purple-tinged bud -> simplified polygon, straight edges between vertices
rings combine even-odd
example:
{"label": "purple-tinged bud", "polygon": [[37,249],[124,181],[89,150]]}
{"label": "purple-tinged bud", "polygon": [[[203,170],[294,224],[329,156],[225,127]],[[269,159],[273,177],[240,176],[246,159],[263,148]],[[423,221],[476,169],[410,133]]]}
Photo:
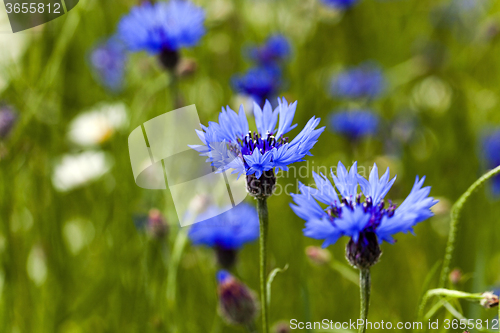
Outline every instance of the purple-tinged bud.
{"label": "purple-tinged bud", "polygon": [[316,246],[307,246],[305,250],[307,256],[311,262],[317,265],[323,265],[328,263],[331,259],[331,255],[329,251]]}
{"label": "purple-tinged bud", "polygon": [[228,271],[222,270],[217,273],[219,304],[220,315],[231,324],[240,325],[246,325],[252,323],[257,315],[258,307],[257,299],[253,292],[244,284],[236,279]]}
{"label": "purple-tinged bud", "polygon": [[499,297],[492,292],[486,292],[481,295],[484,297],[480,302],[481,305],[485,308],[493,308],[499,306]]}
{"label": "purple-tinged bud", "polygon": [[158,209],[151,209],[148,214],[147,229],[148,234],[153,238],[158,239],[162,239],[167,235],[168,231],[168,225],[164,217]]}
{"label": "purple-tinged bud", "polygon": [[458,285],[461,281],[463,277],[462,271],[459,269],[455,269],[450,272],[449,277],[450,282],[454,285]]}
{"label": "purple-tinged bud", "polygon": [[352,238],[351,238],[346,247],[346,257],[350,264],[355,267],[359,269],[365,269],[370,267],[377,263],[382,253],[378,241],[376,234],[372,232],[365,232],[360,234],[357,242],[354,242]]}
{"label": "purple-tinged bud", "polygon": [[247,184],[247,190],[250,195],[257,198],[265,198],[270,197],[273,193],[275,189],[276,183],[276,177],[272,169],[262,173],[261,177],[259,178],[256,177],[255,174],[248,175],[246,176]]}
{"label": "purple-tinged bud", "polygon": [[0,105],[0,139],[4,139],[8,136],[12,129],[17,119],[17,115],[13,110],[13,109],[7,106],[2,105],[1,107]]}

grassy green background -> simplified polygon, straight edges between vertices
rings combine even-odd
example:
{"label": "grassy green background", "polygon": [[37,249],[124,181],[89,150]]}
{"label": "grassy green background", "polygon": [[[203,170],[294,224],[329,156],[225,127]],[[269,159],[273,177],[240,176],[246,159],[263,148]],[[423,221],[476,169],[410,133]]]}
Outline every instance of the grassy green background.
{"label": "grassy green background", "polygon": [[[167,281],[175,240],[181,235],[169,191],[146,191],[135,185],[129,160],[127,138],[129,132],[146,120],[172,109],[168,75],[162,72],[155,59],[145,54],[133,54],[128,62],[125,88],[120,94],[110,94],[95,82],[87,64],[88,51],[96,42],[114,33],[119,18],[137,2],[84,0],[68,14],[39,28],[15,36],[26,41],[26,48],[16,62],[0,67],[4,84],[0,99],[16,107],[20,118],[10,137],[2,141],[0,167],[0,332],[244,332],[241,328],[228,326],[218,317],[214,257],[210,249],[186,246],[179,261],[175,301],[167,301]],[[376,160],[382,168],[391,165],[391,173],[399,177],[389,196],[399,203],[410,190],[416,175],[427,175],[426,184],[432,186],[432,195],[453,203],[484,170],[480,157],[480,134],[489,126],[500,125],[498,97],[500,80],[500,45],[494,29],[500,27],[500,5],[495,1],[477,1],[485,10],[465,10],[454,19],[446,19],[444,3],[428,0],[364,0],[343,15],[324,8],[319,1],[197,0],[207,11],[207,33],[198,46],[182,53],[198,62],[196,74],[179,82],[184,104],[196,104],[202,123],[215,119],[220,107],[227,104],[236,107],[229,83],[231,75],[250,66],[240,54],[245,43],[262,41],[269,33],[282,32],[293,42],[293,57],[284,69],[287,84],[282,93],[290,100],[298,100],[296,119],[300,129],[312,115],[321,117],[324,126],[329,112],[348,103],[328,97],[326,87],[330,74],[342,67],[373,59],[382,64],[390,85],[385,96],[371,105],[386,123],[405,114],[417,118],[416,135],[397,155],[385,156],[384,141],[390,132],[385,129],[379,136],[361,143],[356,149],[345,139],[325,130],[308,161],[315,166],[335,166],[339,160],[349,165],[355,160],[367,168]],[[358,317],[358,287],[327,266],[314,266],[305,258],[304,247],[321,243],[302,236],[303,222],[289,209],[290,196],[282,195],[269,199],[270,217],[269,247],[271,268],[289,265],[288,271],[277,276],[272,287],[271,322],[290,319],[347,321]],[[399,234],[395,245],[384,244],[381,262],[373,268],[373,293],[370,321],[414,321],[425,281],[433,266],[443,259],[449,220],[446,213],[416,226],[416,236]],[[129,129],[115,134],[101,147],[115,158],[112,170],[101,179],[69,192],[57,192],[50,181],[54,165],[62,154],[80,151],[66,140],[67,124],[78,114],[101,102],[123,101],[129,109]],[[452,267],[460,267],[469,277],[458,289],[479,293],[500,282],[499,205],[482,189],[466,204]],[[171,232],[164,241],[154,240],[136,229],[132,216],[158,207],[168,218]],[[254,243],[243,248],[234,274],[258,291],[258,247]],[[465,302],[462,311],[470,318],[493,318],[496,313]],[[311,176],[281,177],[280,184],[312,183]],[[328,249],[336,260],[343,262],[345,239]],[[77,220],[81,227],[77,235],[67,232],[68,222]],[[72,251],[73,236],[83,240],[83,248]],[[431,278],[430,287],[437,287],[437,274]],[[451,317],[442,309],[435,318]],[[426,45],[437,45],[433,54]]]}

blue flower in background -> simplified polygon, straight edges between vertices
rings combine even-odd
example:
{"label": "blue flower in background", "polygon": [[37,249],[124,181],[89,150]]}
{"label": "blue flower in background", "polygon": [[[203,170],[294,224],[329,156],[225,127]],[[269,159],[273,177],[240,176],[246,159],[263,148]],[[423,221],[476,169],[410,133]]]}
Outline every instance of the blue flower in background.
{"label": "blue flower in background", "polygon": [[16,112],[10,107],[9,106],[0,104],[0,139],[4,139],[8,137],[14,126],[18,118],[18,116]]}
{"label": "blue flower in background", "polygon": [[208,126],[201,125],[203,131],[197,131],[199,137],[204,145],[190,146],[203,154],[209,156],[214,166],[221,170],[233,169],[233,173],[252,175],[259,179],[263,173],[275,169],[287,171],[290,164],[302,161],[306,155],[310,155],[311,150],[324,130],[324,127],[316,129],[321,119],[315,117],[311,118],[300,133],[291,142],[286,134],[298,125],[292,125],[297,103],[290,104],[283,98],[278,100],[278,106],[273,110],[271,104],[267,100],[263,108],[254,103],[254,113],[257,131],[252,133],[250,130],[244,109],[241,105],[238,114],[226,106],[219,115],[219,123],[209,122]]}
{"label": "blue flower in background", "polygon": [[[482,145],[484,157],[486,161],[486,167],[491,169],[496,167],[500,165],[500,130],[497,130],[492,133],[484,137],[483,140]],[[493,195],[498,196],[500,195],[500,175],[496,175],[492,180],[492,189]]]}
{"label": "blue flower in background", "polygon": [[380,121],[378,116],[369,110],[351,110],[333,113],[329,118],[329,123],[333,132],[343,135],[353,140],[357,140],[369,136],[375,135],[378,130]]}
{"label": "blue flower in background", "polygon": [[[343,235],[351,238],[348,247],[348,258],[352,265],[359,267],[368,267],[374,264],[380,255],[379,243],[383,241],[394,243],[393,235],[402,232],[413,232],[413,228],[416,224],[425,220],[434,215],[429,209],[438,202],[429,196],[430,187],[422,188],[425,177],[421,179],[417,178],[409,195],[398,207],[390,201],[386,204],[383,199],[394,183],[396,178],[389,179],[389,168],[379,180],[377,165],[373,167],[368,180],[357,173],[357,161],[349,171],[339,162],[337,169],[337,175],[331,173],[337,192],[329,180],[323,174],[319,175],[313,172],[316,188],[308,187],[299,183],[300,194],[292,194],[295,205],[291,204],[291,208],[298,216],[306,221],[304,235],[311,238],[324,240],[323,248],[333,244]],[[358,194],[358,184],[364,196],[363,202],[361,193]]]}
{"label": "blue flower in background", "polygon": [[355,99],[362,98],[373,99],[381,96],[386,86],[385,79],[382,70],[377,66],[371,63],[366,63],[354,68],[348,69],[334,76],[331,82],[330,90],[333,96],[343,98]]}
{"label": "blue flower in background", "polygon": [[130,13],[121,19],[118,26],[118,33],[120,37],[126,44],[130,51],[140,51],[144,50],[152,54],[157,54],[166,50],[175,51],[184,47],[191,47],[196,45],[205,33],[204,22],[205,17],[204,10],[189,1],[177,0],[171,0],[168,2],[157,2],[152,4],[147,2],[133,8]]}
{"label": "blue flower in background", "polygon": [[111,37],[106,41],[97,45],[91,52],[89,56],[89,62],[97,79],[102,85],[111,90],[116,91],[120,90],[122,87],[125,67],[127,59],[127,52],[124,44],[117,37]]}
{"label": "blue flower in background", "polygon": [[[259,238],[259,222],[256,209],[250,205],[243,203],[221,214],[193,225],[189,231],[188,236],[194,245],[203,245],[216,248],[217,247],[229,250],[238,250],[246,243],[254,241]],[[219,210],[215,207],[210,207],[203,215],[212,216]],[[203,216],[198,217],[203,220]]]}
{"label": "blue flower in background", "polygon": [[255,67],[250,69],[245,73],[241,75],[235,75],[232,79],[232,86],[235,91],[252,97],[258,104],[262,104],[266,99],[270,99],[277,95],[281,84],[281,70],[276,66],[265,66],[261,67]]}
{"label": "blue flower in background", "polygon": [[330,7],[332,7],[336,9],[345,10],[351,7],[359,1],[360,0],[321,0],[324,4]]}
{"label": "blue flower in background", "polygon": [[279,63],[289,58],[291,51],[291,46],[289,41],[284,35],[276,34],[269,37],[265,42],[265,43],[259,46],[250,47],[248,50],[248,54],[250,59],[262,65],[272,64]]}

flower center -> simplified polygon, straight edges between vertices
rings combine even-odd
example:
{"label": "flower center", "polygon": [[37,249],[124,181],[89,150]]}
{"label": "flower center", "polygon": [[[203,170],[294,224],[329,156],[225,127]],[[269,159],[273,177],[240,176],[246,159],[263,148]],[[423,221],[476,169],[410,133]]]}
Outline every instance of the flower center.
{"label": "flower center", "polygon": [[262,155],[273,148],[278,148],[287,143],[290,138],[281,136],[278,141],[268,130],[267,134],[267,138],[263,139],[261,135],[257,132],[250,132],[241,139],[238,140],[239,145],[240,143],[241,151],[240,149],[242,155],[251,155],[257,147]]}
{"label": "flower center", "polygon": [[391,217],[394,215],[397,206],[389,200],[389,204],[386,208],[386,204],[384,200],[382,200],[377,204],[375,206],[371,197],[366,197],[364,201],[365,202],[361,202],[361,194],[358,194],[355,201],[342,198],[341,205],[331,205],[327,210],[327,212],[330,217],[331,222],[334,224],[336,218],[341,218],[343,209],[349,209],[353,211],[356,209],[362,208],[365,214],[370,214],[370,219],[365,228],[364,231],[373,231],[380,225],[381,221],[384,216]]}

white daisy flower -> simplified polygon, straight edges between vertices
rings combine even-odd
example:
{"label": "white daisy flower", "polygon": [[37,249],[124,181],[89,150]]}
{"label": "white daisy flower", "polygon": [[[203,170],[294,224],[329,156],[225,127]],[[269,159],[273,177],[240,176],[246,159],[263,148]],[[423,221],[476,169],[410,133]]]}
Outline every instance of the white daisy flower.
{"label": "white daisy flower", "polygon": [[81,186],[99,178],[110,170],[112,163],[112,159],[110,155],[102,151],[88,151],[77,154],[65,154],[55,168],[52,177],[52,182],[57,191],[65,192]]}
{"label": "white daisy flower", "polygon": [[106,141],[117,131],[128,125],[128,119],[125,105],[122,103],[117,103],[115,104],[102,104],[95,109],[81,114],[74,118],[70,124],[68,135],[69,140],[74,143],[81,146],[96,146]]}

